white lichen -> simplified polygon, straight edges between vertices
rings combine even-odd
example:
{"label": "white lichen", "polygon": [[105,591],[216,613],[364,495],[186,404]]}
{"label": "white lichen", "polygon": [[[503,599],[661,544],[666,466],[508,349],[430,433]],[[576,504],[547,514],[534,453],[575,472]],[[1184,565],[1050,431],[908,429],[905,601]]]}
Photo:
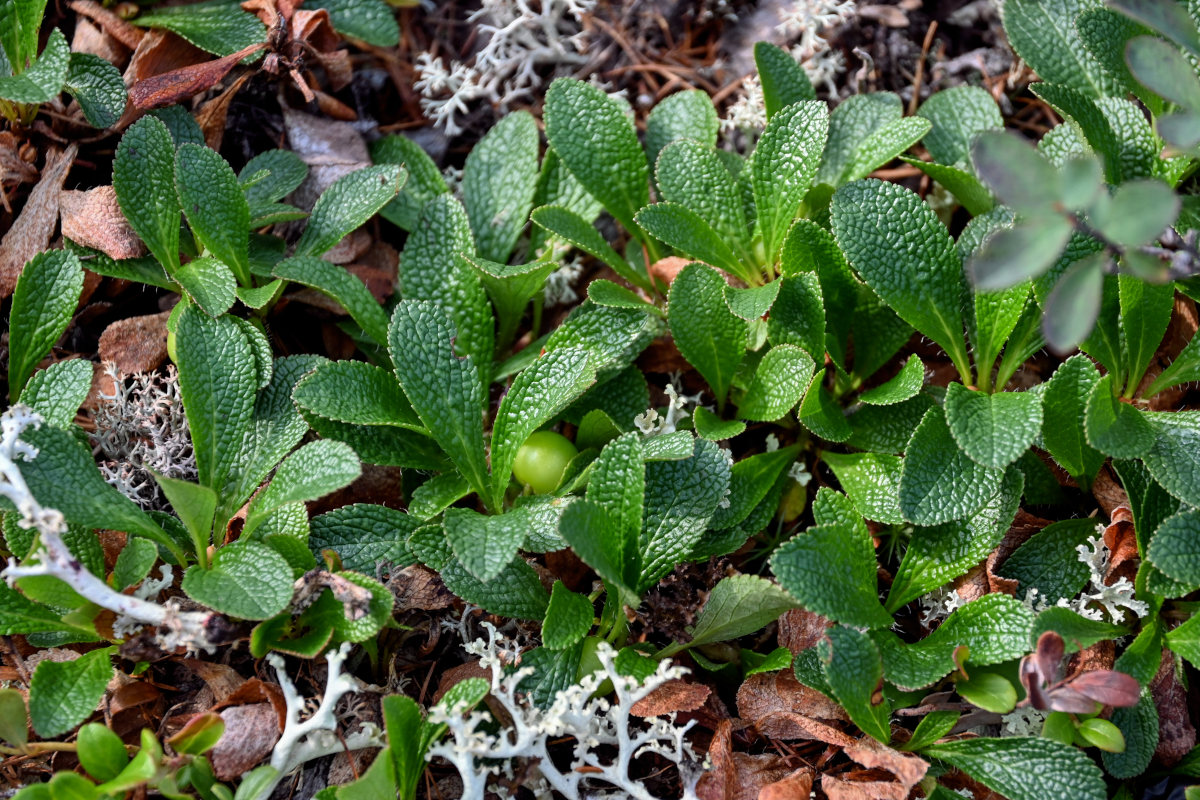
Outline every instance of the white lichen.
{"label": "white lichen", "polygon": [[1098,536],[1089,536],[1086,544],[1076,546],[1079,561],[1089,568],[1089,584],[1073,603],[1058,602],[1083,616],[1097,620],[1103,619],[1100,609],[1107,614],[1110,622],[1119,623],[1124,622],[1127,610],[1140,619],[1149,613],[1149,604],[1134,598],[1135,588],[1128,578],[1121,577],[1108,586],[1105,581],[1109,566],[1111,553],[1102,538],[1104,525],[1097,525]]}
{"label": "white lichen", "polygon": [[[490,673],[491,696],[507,718],[506,725],[495,734],[490,713],[435,707],[430,714],[431,721],[448,725],[450,736],[430,749],[428,758],[442,758],[454,765],[463,780],[463,800],[483,800],[493,777],[522,775],[522,783],[540,798],[550,798],[553,791],[570,800],[617,797],[652,800],[650,792],[631,773],[632,762],[642,754],[654,753],[680,767],[684,798],[694,798],[695,777],[690,765],[698,759],[684,737],[694,722],[678,727],[672,718],[652,718],[639,722],[632,714],[633,706],[661,686],[682,676],[686,671],[663,660],[654,673],[643,682],[620,673],[615,666],[616,652],[605,643],[596,650],[602,670],[557,693],[549,708],[539,708],[520,692],[520,684],[533,673],[532,667],[507,668],[511,654],[494,628],[485,622],[489,637],[465,646]],[[569,763],[560,769],[550,755],[552,745],[565,745],[568,739],[574,742]],[[614,701],[595,695],[601,684],[609,680],[614,688]]]}
{"label": "white lichen", "polygon": [[1001,736],[1036,737],[1041,735],[1045,719],[1049,712],[1035,709],[1030,706],[1022,706],[1001,717]]}
{"label": "white lichen", "polygon": [[198,474],[189,428],[180,393],[177,371],[173,365],[168,367],[165,374],[147,373],[122,375],[114,363],[107,363],[104,371],[114,387],[111,394],[99,392],[100,402],[93,413],[95,428],[91,438],[97,463],[105,480],[144,509],[162,510],[168,506],[166,500],[150,472],[193,482]]}
{"label": "white lichen", "polygon": [[575,289],[575,285],[584,271],[584,265],[579,257],[575,256],[566,262],[548,276],[543,289],[545,307],[550,308],[557,306],[574,304],[580,298]]}
{"label": "white lichen", "polygon": [[420,78],[413,85],[421,95],[421,106],[426,116],[452,136],[462,131],[458,118],[468,113],[476,101],[487,100],[503,113],[515,102],[527,99],[542,87],[544,79],[581,66],[586,62],[587,34],[581,28],[584,17],[594,8],[596,0],[483,0],[480,8],[468,17],[484,43],[469,62],[451,61],[448,68],[443,59],[426,52],[417,55],[416,68]]}
{"label": "white lichen", "polygon": [[959,595],[956,589],[948,585],[940,588],[920,598],[920,602],[922,610],[921,623],[927,628],[938,622],[947,618],[956,610],[966,604],[966,600]]}

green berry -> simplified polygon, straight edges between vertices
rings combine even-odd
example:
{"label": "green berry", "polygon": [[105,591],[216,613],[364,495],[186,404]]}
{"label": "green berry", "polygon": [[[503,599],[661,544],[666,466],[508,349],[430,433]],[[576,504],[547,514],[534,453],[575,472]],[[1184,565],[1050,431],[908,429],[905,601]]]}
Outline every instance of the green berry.
{"label": "green berry", "polygon": [[578,454],[578,450],[572,442],[560,434],[549,431],[539,431],[532,434],[518,451],[513,466],[513,475],[519,482],[530,486],[536,494],[548,494],[557,488],[570,461]]}

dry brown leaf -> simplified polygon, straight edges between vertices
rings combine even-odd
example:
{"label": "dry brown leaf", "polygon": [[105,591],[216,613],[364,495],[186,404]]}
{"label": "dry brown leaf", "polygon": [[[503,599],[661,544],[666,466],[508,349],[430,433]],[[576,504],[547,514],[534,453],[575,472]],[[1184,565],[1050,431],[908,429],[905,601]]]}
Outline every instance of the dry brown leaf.
{"label": "dry brown leaf", "polygon": [[630,710],[635,716],[644,717],[664,716],[671,713],[696,710],[703,705],[711,693],[711,688],[703,684],[689,683],[679,678],[664,683],[632,706]]}
{"label": "dry brown leaf", "polygon": [[396,611],[401,611],[413,609],[431,611],[452,607],[454,600],[454,595],[446,589],[437,573],[419,564],[413,564],[393,574],[387,582],[387,587],[396,598]]}
{"label": "dry brown leaf", "polygon": [[117,260],[139,257],[147,252],[144,244],[129,225],[120,208],[114,188],[109,184],[85,191],[69,190],[61,191],[59,200],[62,235],[79,245],[98,250]]}
{"label": "dry brown leaf", "polygon": [[471,661],[451,668],[443,673],[431,702],[435,705],[445,694],[452,687],[463,680],[478,677],[490,681],[491,671],[481,666],[478,661]]}
{"label": "dry brown leaf", "polygon": [[263,702],[224,708],[220,713],[224,726],[224,731],[217,745],[207,754],[217,780],[230,781],[239,778],[270,755],[282,731],[276,714],[270,703]]}
{"label": "dry brown leaf", "polygon": [[71,51],[95,55],[114,64],[120,64],[125,62],[132,50],[110,34],[93,24],[86,18],[81,15],[77,20],[71,44]]}
{"label": "dry brown leaf", "polygon": [[25,264],[37,254],[47,249],[57,223],[59,212],[59,198],[64,182],[77,154],[77,146],[71,143],[62,153],[52,150],[46,155],[46,164],[42,171],[40,179],[27,198],[25,206],[16,220],[0,241],[0,299],[10,297]]}
{"label": "dry brown leaf", "polygon": [[[783,670],[775,672],[752,675],[744,681],[737,693],[738,717],[756,724],[764,717],[775,712],[788,712],[802,714],[810,718],[831,721],[844,721],[848,719],[843,709],[820,692],[806,686],[796,679],[791,670]],[[764,735],[773,735],[764,730]]]}
{"label": "dry brown leaf", "polygon": [[923,779],[929,767],[929,763],[917,756],[899,752],[869,737],[865,737],[852,747],[844,748],[845,755],[865,767],[873,769],[883,769],[894,775],[897,781],[904,789],[905,793]]}
{"label": "dry brown leaf", "polygon": [[902,9],[894,5],[864,5],[857,8],[856,15],[860,18],[876,22],[887,27],[898,28],[906,28],[909,24],[909,19]]}
{"label": "dry brown leaf", "polygon": [[135,50],[146,34],[146,32],[123,19],[112,11],[91,0],[74,0],[69,3],[69,7],[80,15],[95,22],[104,32],[111,36],[129,50]]}
{"label": "dry brown leaf", "polygon": [[1127,578],[1132,583],[1135,577],[1140,561],[1137,544],[1137,539],[1131,509],[1126,505],[1120,505],[1112,510],[1110,515],[1112,522],[1105,529],[1103,536],[1105,545],[1109,547],[1111,553],[1108,571],[1104,579],[1106,585],[1113,585],[1122,577]]}
{"label": "dry brown leaf", "polygon": [[731,735],[732,731],[732,722],[728,719],[719,721],[708,750],[707,759],[713,767],[703,775],[696,788],[697,795],[702,800],[727,800],[735,795],[738,783],[737,766],[733,758]]}
{"label": "dry brown leaf", "polygon": [[[122,77],[128,87],[146,79],[209,60],[209,54],[192,45],[182,38],[162,29],[153,29],[146,32],[134,51]],[[131,103],[115,128],[121,131],[144,113],[143,112]]]}
{"label": "dry brown leaf", "polygon": [[322,255],[323,259],[337,265],[345,265],[358,260],[370,250],[374,240],[370,233],[361,227],[350,233]]}
{"label": "dry brown leaf", "polygon": [[848,781],[835,776],[824,774],[821,778],[821,788],[830,800],[906,800],[909,792],[897,783],[885,781]]}
{"label": "dry brown leaf", "polygon": [[181,663],[202,680],[211,691],[215,702],[222,703],[234,694],[241,686],[246,681],[238,672],[229,666],[214,662],[195,659],[184,659]]}
{"label": "dry brown leaf", "polygon": [[809,768],[802,768],[796,770],[783,779],[762,787],[757,794],[757,800],[809,800],[814,780],[814,771]]}
{"label": "dry brown leaf", "polygon": [[213,150],[220,150],[226,125],[227,113],[232,100],[254,73],[247,71],[240,75],[218,96],[209,100],[202,105],[196,114],[196,120],[204,136],[206,145]]}
{"label": "dry brown leaf", "polygon": [[665,287],[670,286],[679,273],[689,264],[692,260],[676,256],[667,256],[653,263],[649,268],[649,274],[654,281]]}
{"label": "dry brown leaf", "polygon": [[1196,743],[1197,734],[1189,715],[1187,692],[1176,677],[1174,655],[1169,651],[1164,651],[1160,668],[1149,687],[1155,704],[1159,712],[1159,742],[1154,755],[1154,762],[1161,767],[1172,767],[1193,749]]}
{"label": "dry brown leaf", "polygon": [[777,638],[779,646],[785,647],[795,655],[814,647],[825,635],[827,629],[832,625],[831,621],[813,612],[803,609],[793,609],[786,612],[778,619]]}
{"label": "dry brown leaf", "polygon": [[769,738],[785,740],[796,739],[810,739],[841,747],[851,746],[855,739],[836,728],[798,713],[790,712],[771,712],[756,721],[755,726],[759,733]]}
{"label": "dry brown leaf", "polygon": [[125,374],[153,371],[167,359],[167,337],[166,324],[170,311],[155,314],[128,318],[111,323],[100,336],[98,350],[101,361],[115,363],[120,371]]}
{"label": "dry brown leaf", "polygon": [[137,109],[146,110],[175,104],[211,88],[224,78],[237,63],[247,56],[265,49],[265,43],[257,43],[222,58],[186,66],[139,80],[129,88],[129,98]]}

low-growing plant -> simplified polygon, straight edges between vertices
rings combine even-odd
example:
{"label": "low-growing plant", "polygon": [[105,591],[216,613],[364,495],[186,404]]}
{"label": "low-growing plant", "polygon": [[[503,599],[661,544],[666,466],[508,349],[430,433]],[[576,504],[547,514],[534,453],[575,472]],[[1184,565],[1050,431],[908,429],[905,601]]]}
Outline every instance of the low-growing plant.
{"label": "low-growing plant", "polygon": [[41,105],[55,100],[65,91],[76,99],[88,124],[97,128],[109,128],[118,121],[126,105],[126,89],[119,71],[106,60],[90,53],[72,52],[63,33],[57,29],[52,30],[41,53],[37,53],[46,0],[27,2],[4,0],[0,5],[0,114],[11,123],[30,124]]}

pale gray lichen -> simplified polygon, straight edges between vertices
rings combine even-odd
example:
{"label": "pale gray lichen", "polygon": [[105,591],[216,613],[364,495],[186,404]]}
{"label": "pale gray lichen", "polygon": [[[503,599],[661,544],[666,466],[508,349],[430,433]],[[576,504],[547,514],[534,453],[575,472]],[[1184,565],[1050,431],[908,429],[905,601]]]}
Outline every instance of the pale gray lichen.
{"label": "pale gray lichen", "polygon": [[107,363],[104,369],[113,386],[113,393],[99,392],[100,402],[93,413],[94,431],[91,435],[94,454],[104,480],[144,509],[163,510],[169,505],[150,472],[193,482],[198,475],[189,426],[180,393],[177,370],[171,364],[164,373],[137,373],[124,376],[113,363]]}
{"label": "pale gray lichen", "polygon": [[[520,690],[520,684],[533,673],[532,667],[513,666],[511,650],[492,625],[484,623],[488,637],[464,646],[490,674],[491,696],[507,718],[505,727],[493,733],[492,716],[487,712],[433,707],[431,721],[448,725],[448,737],[430,749],[427,759],[442,758],[454,765],[463,780],[463,800],[484,800],[490,781],[499,774],[513,780],[520,773],[524,787],[531,789],[537,798],[551,798],[555,792],[569,800],[588,798],[628,798],[652,800],[652,794],[629,772],[633,760],[645,753],[654,753],[680,767],[684,798],[694,798],[697,775],[691,768],[699,760],[684,737],[694,722],[677,727],[673,715],[636,721],[631,712],[635,704],[663,685],[682,676],[686,671],[664,660],[643,683],[620,673],[615,666],[616,652],[603,642],[596,653],[602,669],[557,693],[549,708],[538,708]],[[550,756],[551,745],[573,740],[570,760],[561,769]],[[595,695],[605,681],[614,686],[614,702]]]}

